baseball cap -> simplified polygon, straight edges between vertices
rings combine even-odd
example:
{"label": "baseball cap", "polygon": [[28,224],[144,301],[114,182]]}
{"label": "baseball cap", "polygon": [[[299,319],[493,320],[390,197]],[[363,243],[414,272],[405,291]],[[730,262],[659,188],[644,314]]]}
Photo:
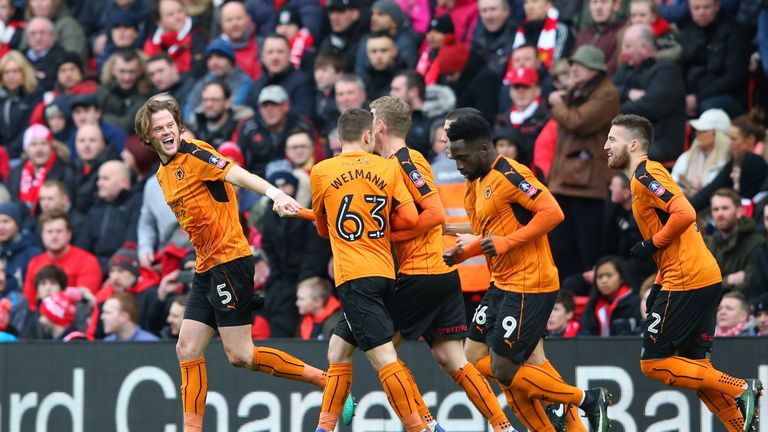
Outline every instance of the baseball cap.
{"label": "baseball cap", "polygon": [[721,109],[714,108],[704,111],[698,119],[691,120],[690,123],[693,128],[698,131],[707,131],[714,130],[728,133],[731,126],[730,118],[726,112]]}
{"label": "baseball cap", "polygon": [[432,18],[429,24],[428,31],[436,31],[440,33],[447,34],[455,34],[455,29],[450,15],[446,13],[438,17]]}
{"label": "baseball cap", "polygon": [[505,77],[504,81],[509,83],[509,85],[513,86],[522,85],[520,86],[530,87],[538,83],[539,79],[538,73],[531,68],[525,67],[520,67],[522,68],[513,69],[509,71]]}
{"label": "baseball cap", "polygon": [[282,86],[276,85],[270,85],[263,88],[259,94],[258,100],[258,104],[269,102],[280,104],[288,101],[289,98],[288,95]]}
{"label": "baseball cap", "polygon": [[359,3],[355,0],[328,0],[326,3],[326,10],[331,11],[341,11],[351,9],[360,9]]}

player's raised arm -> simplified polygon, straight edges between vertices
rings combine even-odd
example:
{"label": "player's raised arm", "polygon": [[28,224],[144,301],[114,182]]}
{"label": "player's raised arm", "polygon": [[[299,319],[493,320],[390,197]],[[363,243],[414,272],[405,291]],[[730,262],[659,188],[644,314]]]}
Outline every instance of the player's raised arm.
{"label": "player's raised arm", "polygon": [[255,192],[266,196],[274,201],[273,210],[281,216],[296,215],[302,207],[295,200],[262,178],[238,166],[233,166],[228,172],[225,177],[225,181],[241,187],[249,189]]}

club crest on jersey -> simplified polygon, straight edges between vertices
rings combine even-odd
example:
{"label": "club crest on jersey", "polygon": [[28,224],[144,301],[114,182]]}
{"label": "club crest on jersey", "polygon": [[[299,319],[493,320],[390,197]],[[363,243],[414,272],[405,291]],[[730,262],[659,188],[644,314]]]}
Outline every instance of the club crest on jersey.
{"label": "club crest on jersey", "polygon": [[656,181],[652,181],[648,186],[651,191],[652,192],[657,196],[661,197],[666,191],[666,190],[660,183]]}
{"label": "club crest on jersey", "polygon": [[484,195],[485,199],[490,199],[491,197],[492,191],[491,186],[487,186],[485,190]]}
{"label": "club crest on jersey", "polygon": [[417,188],[419,188],[425,185],[425,181],[418,170],[414,170],[409,173],[409,176],[412,181]]}
{"label": "club crest on jersey", "polygon": [[223,168],[226,164],[226,160],[214,155],[211,155],[209,159],[209,163],[219,168]]}
{"label": "club crest on jersey", "polygon": [[526,180],[522,180],[519,184],[518,186],[521,191],[527,195],[527,196],[532,197],[538,192],[538,189]]}
{"label": "club crest on jersey", "polygon": [[185,174],[182,168],[180,167],[176,169],[175,174],[176,177],[179,181],[185,178]]}

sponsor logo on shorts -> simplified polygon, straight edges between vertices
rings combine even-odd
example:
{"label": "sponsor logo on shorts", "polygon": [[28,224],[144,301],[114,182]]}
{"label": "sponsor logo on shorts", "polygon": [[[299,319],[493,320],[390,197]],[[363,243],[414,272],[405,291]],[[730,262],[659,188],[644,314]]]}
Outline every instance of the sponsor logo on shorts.
{"label": "sponsor logo on shorts", "polygon": [[436,330],[439,334],[443,335],[450,334],[454,334],[458,333],[465,332],[469,329],[466,325],[455,325],[457,326],[441,327],[437,327]]}
{"label": "sponsor logo on shorts", "polygon": [[409,176],[412,181],[417,188],[419,188],[425,185],[425,181],[422,176],[418,170],[414,170],[410,172]]}
{"label": "sponsor logo on shorts", "polygon": [[211,155],[209,159],[209,163],[217,167],[218,168],[223,168],[226,164],[226,160],[217,156],[213,155]]}
{"label": "sponsor logo on shorts", "polygon": [[651,191],[656,195],[660,197],[661,196],[666,192],[666,190],[660,183],[656,181],[652,181],[648,186]]}
{"label": "sponsor logo on shorts", "polygon": [[518,186],[521,191],[527,195],[527,196],[532,197],[538,192],[538,189],[526,180],[522,180]]}

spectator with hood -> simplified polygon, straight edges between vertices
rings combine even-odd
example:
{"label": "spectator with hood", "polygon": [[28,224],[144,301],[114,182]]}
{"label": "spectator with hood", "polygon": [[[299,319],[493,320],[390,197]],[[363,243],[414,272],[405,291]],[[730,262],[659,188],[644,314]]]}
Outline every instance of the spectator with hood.
{"label": "spectator with hood", "polygon": [[3,297],[7,297],[12,293],[22,291],[25,276],[30,262],[34,256],[40,254],[42,250],[35,235],[31,232],[23,228],[22,212],[18,204],[11,202],[0,203],[0,257],[5,263],[6,282]]}
{"label": "spectator with hood", "polygon": [[326,10],[329,18],[330,26],[330,33],[323,38],[320,42],[318,52],[321,53],[330,52],[337,55],[344,60],[344,71],[349,73],[354,71],[358,47],[363,35],[367,29],[365,29],[360,18],[360,7],[357,0],[328,0],[326,3]]}

